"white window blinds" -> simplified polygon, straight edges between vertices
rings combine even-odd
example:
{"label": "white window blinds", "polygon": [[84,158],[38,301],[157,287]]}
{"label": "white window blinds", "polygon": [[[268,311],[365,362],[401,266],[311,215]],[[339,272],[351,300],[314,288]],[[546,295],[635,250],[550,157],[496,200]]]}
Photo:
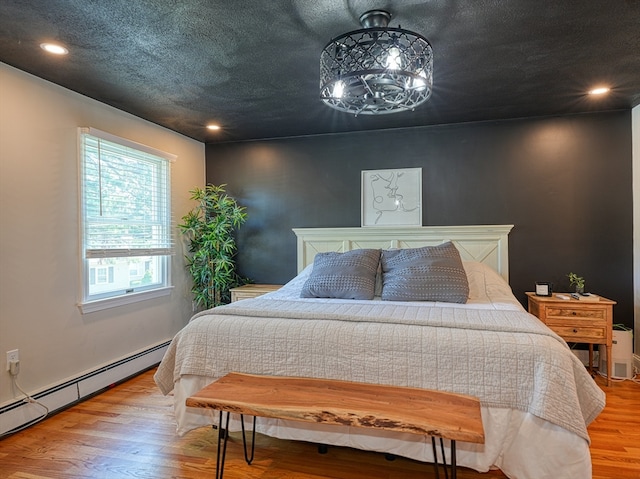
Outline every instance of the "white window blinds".
{"label": "white window blinds", "polygon": [[80,133],[82,168],[83,238],[85,259],[169,255],[173,253],[170,197],[170,163],[175,156],[126,140],[92,128],[82,128]]}

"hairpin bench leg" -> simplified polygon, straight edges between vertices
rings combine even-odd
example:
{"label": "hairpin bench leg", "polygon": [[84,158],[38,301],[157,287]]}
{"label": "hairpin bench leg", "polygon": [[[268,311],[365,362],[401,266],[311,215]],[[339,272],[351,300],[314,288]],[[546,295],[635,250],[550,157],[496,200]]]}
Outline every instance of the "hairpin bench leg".
{"label": "hairpin bench leg", "polygon": [[451,463],[452,471],[451,475],[452,479],[457,479],[457,469],[456,448],[456,441],[452,440],[450,445],[451,449]]}
{"label": "hairpin bench leg", "polygon": [[240,415],[241,422],[242,432],[244,451],[245,460],[250,466],[254,458],[255,446],[256,422],[256,418],[257,417],[253,416],[253,426],[251,446],[251,455],[249,459],[247,449],[247,445],[245,433],[244,420],[244,415]]}
{"label": "hairpin bench leg", "polygon": [[[457,479],[457,469],[456,446],[456,441],[451,439],[451,463],[450,467],[451,473],[451,479]],[[434,458],[433,464],[435,472],[435,478],[438,479],[440,478],[439,473],[439,469],[438,456],[435,437],[432,436],[432,446]],[[440,437],[440,446],[443,463],[444,475],[445,479],[449,479],[449,476],[444,448],[444,440]]]}
{"label": "hairpin bench leg", "polygon": [[226,422],[224,427],[222,426],[223,422],[223,411],[220,411],[219,419],[218,438],[217,456],[216,465],[216,479],[223,479],[224,466],[226,454],[228,436],[228,432],[229,418],[230,414],[231,413],[227,412],[226,417]]}

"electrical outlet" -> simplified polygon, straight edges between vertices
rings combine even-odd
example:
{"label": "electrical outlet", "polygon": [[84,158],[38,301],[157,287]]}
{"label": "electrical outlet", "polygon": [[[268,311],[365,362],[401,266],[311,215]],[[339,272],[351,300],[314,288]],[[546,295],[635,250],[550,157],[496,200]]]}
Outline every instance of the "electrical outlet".
{"label": "electrical outlet", "polygon": [[19,363],[19,351],[20,350],[16,349],[15,350],[7,351],[6,354],[7,361],[6,364],[6,370],[10,372],[10,363],[14,361]]}

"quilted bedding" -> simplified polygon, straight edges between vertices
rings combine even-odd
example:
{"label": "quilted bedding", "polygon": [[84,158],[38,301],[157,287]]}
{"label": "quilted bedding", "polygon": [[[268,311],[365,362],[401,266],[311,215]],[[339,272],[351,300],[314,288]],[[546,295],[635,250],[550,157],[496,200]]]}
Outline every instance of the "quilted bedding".
{"label": "quilted bedding", "polygon": [[218,378],[231,371],[263,374],[320,377],[428,388],[474,395],[481,399],[483,407],[509,408],[529,413],[570,431],[588,441],[587,426],[604,408],[604,395],[563,341],[534,317],[523,311],[443,307],[375,301],[346,301],[326,302],[282,299],[264,297],[243,301],[199,313],[173,340],[156,374],[156,381],[163,393],[168,394],[180,378],[190,375]]}

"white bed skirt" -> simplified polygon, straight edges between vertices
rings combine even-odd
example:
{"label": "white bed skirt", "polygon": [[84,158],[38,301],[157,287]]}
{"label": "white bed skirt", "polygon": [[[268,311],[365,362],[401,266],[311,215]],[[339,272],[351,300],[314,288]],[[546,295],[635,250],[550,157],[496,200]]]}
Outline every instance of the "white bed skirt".
{"label": "white bed skirt", "polygon": [[[571,479],[592,477],[591,458],[587,441],[575,434],[528,413],[509,409],[482,407],[482,416],[485,433],[485,445],[480,445],[461,442],[456,443],[457,464],[481,472],[498,468],[511,479]],[[396,433],[378,430],[270,419],[257,418],[257,432],[276,438],[325,444],[393,454],[425,462],[434,462],[430,438],[407,433]],[[182,435],[195,428],[217,424],[219,415],[217,411],[185,407],[185,400],[216,379],[187,374],[175,383],[174,394],[175,416],[177,423],[177,434]],[[232,418],[229,428],[232,432],[240,430],[240,423]],[[449,448],[445,447],[446,453],[449,458]]]}

